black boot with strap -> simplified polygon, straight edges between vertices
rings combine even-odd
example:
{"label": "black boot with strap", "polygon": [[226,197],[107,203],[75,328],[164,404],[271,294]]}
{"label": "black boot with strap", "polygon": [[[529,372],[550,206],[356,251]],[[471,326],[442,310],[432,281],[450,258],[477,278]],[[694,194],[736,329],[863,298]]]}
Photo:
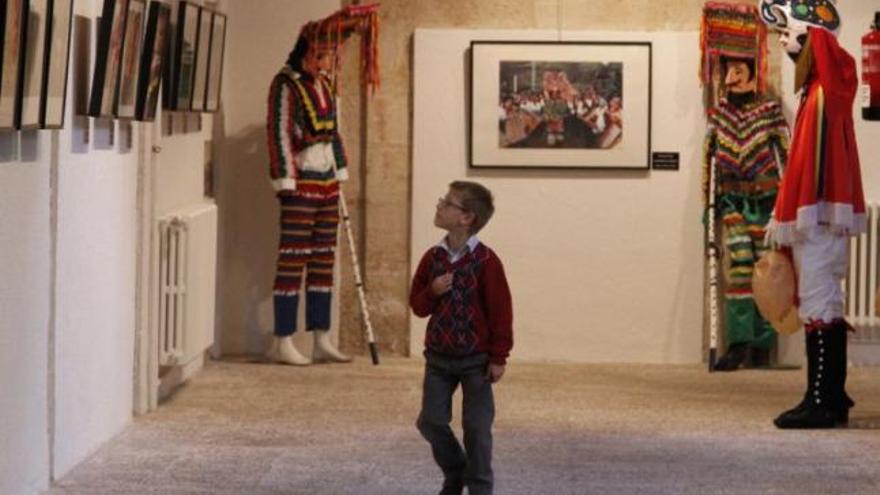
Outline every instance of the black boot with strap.
{"label": "black boot with strap", "polygon": [[[846,331],[836,320],[832,324],[817,325],[807,329],[806,334],[807,368],[807,390],[803,399],[796,407],[781,414],[774,420],[774,424],[780,429],[808,429],[831,428],[847,422],[848,416],[847,398],[843,389],[846,361],[845,355],[841,358],[841,348],[845,354]],[[839,344],[843,338],[843,347]]]}

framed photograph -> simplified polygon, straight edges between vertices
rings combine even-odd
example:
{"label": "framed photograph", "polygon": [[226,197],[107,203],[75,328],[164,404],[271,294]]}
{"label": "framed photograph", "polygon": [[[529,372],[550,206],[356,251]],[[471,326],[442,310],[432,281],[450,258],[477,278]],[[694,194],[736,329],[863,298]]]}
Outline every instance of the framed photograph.
{"label": "framed photograph", "polygon": [[3,45],[0,54],[0,65],[2,69],[0,73],[0,130],[16,130],[16,116],[22,89],[20,84],[21,68],[24,51],[23,47],[26,40],[25,36],[29,8],[27,0],[8,0],[0,3],[2,10],[2,35]]}
{"label": "framed photograph", "polygon": [[48,26],[49,0],[29,0],[26,26],[24,30],[26,41],[22,44],[23,54],[22,62],[19,68],[21,80],[21,97],[17,101],[15,121],[15,127],[21,129],[35,129],[39,127],[39,117],[46,50],[46,36]]}
{"label": "framed photograph", "polygon": [[212,15],[212,22],[209,63],[208,69],[207,86],[205,98],[205,112],[216,112],[219,108],[223,63],[225,47],[226,23],[227,17],[220,13],[214,12]]}
{"label": "framed photograph", "polygon": [[185,1],[181,1],[178,8],[176,45],[175,47],[172,95],[170,100],[172,109],[185,111],[190,110],[193,98],[193,85],[195,77],[195,69],[199,22],[199,6]]}
{"label": "framed photograph", "polygon": [[209,61],[210,43],[212,20],[212,11],[200,7],[199,16],[196,56],[195,73],[193,87],[193,96],[190,109],[199,113],[204,110]]}
{"label": "framed photograph", "polygon": [[141,56],[138,80],[135,116],[138,121],[154,121],[156,114],[160,87],[162,80],[165,66],[168,62],[167,57],[167,48],[169,44],[171,8],[167,5],[156,1],[150,3],[144,42],[144,49]]}
{"label": "framed photograph", "polygon": [[652,47],[649,42],[551,42],[473,41],[471,47],[470,166],[484,168],[628,169],[647,170],[650,164],[650,146]]}
{"label": "framed photograph", "polygon": [[125,33],[122,52],[122,60],[119,79],[119,88],[116,95],[117,99],[114,112],[115,116],[121,118],[134,118],[135,114],[138,71],[143,45],[144,28],[146,16],[146,0],[130,0],[127,18],[125,24]]}
{"label": "framed photograph", "polygon": [[117,92],[121,66],[123,46],[125,39],[125,23],[129,5],[129,0],[104,0],[102,16],[99,22],[99,32],[97,42],[97,53],[95,64],[89,108],[89,115],[95,117],[114,118],[114,105],[117,100]]}
{"label": "framed photograph", "polygon": [[72,32],[73,6],[74,0],[49,0],[49,9],[50,17],[46,34],[46,53],[42,87],[43,97],[40,104],[39,119],[39,127],[45,129],[59,129],[63,127],[65,115],[67,86],[69,67],[69,58]]}

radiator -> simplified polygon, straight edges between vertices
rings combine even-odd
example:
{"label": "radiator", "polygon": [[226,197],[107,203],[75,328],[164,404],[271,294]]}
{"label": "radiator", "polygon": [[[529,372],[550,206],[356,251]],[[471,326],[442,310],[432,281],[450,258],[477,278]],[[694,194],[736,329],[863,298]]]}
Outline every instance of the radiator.
{"label": "radiator", "polygon": [[156,267],[159,292],[157,320],[158,324],[159,366],[183,365],[202,353],[213,344],[217,240],[217,207],[213,204],[201,204],[158,219],[157,224],[159,244],[158,263]]}
{"label": "radiator", "polygon": [[880,283],[880,238],[880,202],[871,202],[866,206],[868,227],[866,232],[850,240],[849,270],[843,285],[847,294],[846,307],[846,319],[857,329],[851,339],[852,343],[880,344],[880,317],[877,313],[875,301],[878,294],[878,283]]}

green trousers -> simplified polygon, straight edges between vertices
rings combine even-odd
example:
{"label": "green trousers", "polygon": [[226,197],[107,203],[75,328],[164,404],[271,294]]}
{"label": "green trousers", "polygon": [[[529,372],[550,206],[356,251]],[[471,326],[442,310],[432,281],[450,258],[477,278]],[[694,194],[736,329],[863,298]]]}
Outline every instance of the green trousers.
{"label": "green trousers", "polygon": [[769,349],[776,343],[776,333],[772,327],[759,313],[755,304],[752,292],[752,276],[755,263],[767,249],[764,245],[765,226],[769,220],[775,200],[775,195],[754,196],[735,194],[727,194],[719,197],[723,226],[723,240],[725,248],[725,259],[724,324],[728,345],[744,343],[755,347]]}

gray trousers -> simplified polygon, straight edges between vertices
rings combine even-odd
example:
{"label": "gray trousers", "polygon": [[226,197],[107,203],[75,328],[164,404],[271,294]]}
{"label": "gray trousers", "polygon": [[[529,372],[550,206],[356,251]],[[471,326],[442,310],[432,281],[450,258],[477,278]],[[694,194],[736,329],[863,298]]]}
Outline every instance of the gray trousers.
{"label": "gray trousers", "polygon": [[[422,435],[431,445],[433,456],[445,476],[442,494],[456,495],[462,493],[463,487],[467,486],[469,495],[484,495],[493,493],[493,473],[491,465],[492,451],[492,426],[495,411],[492,386],[486,376],[488,356],[484,353],[459,358],[439,355],[426,350],[426,363],[423,390],[422,409],[417,422],[417,426]],[[450,426],[452,415],[452,396],[460,383],[463,395],[462,418],[464,449],[456,438]]]}

